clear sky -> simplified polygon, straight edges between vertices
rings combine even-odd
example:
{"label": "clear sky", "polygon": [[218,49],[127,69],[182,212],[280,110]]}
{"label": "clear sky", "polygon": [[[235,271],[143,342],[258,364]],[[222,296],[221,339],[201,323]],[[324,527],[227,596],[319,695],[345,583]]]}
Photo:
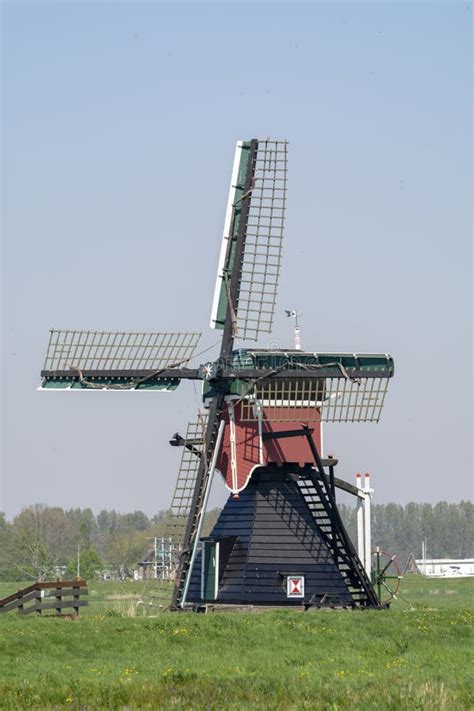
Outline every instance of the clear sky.
{"label": "clear sky", "polygon": [[302,345],[309,350],[380,351],[394,354],[396,369],[381,424],[327,425],[326,443],[340,459],[338,474],[352,481],[355,471],[371,471],[376,502],[458,500],[472,496],[471,193],[472,20],[470,3],[202,3],[2,2],[3,335],[1,508],[10,517],[31,503],[153,512],[169,505],[180,455],[166,443],[196,413],[197,397],[191,384],[183,384],[176,393],[36,393],[49,327],[131,330],[202,330],[204,347],[217,340],[208,323],[235,140],[270,137],[290,140],[287,229],[277,317],[271,343],[292,346],[291,326],[282,309],[302,310]]}

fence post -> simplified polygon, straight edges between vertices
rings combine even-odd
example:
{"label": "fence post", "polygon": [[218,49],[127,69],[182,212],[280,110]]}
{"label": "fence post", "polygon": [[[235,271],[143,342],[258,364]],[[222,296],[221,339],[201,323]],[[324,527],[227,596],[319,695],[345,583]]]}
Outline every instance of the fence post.
{"label": "fence post", "polygon": [[[24,605],[22,604],[21,603],[18,607],[18,614],[22,614],[22,613],[24,609]],[[18,593],[18,595],[21,591],[19,588]],[[20,596],[19,594],[19,599],[21,599],[22,595]]]}
{"label": "fence post", "polygon": [[40,586],[37,588],[35,599],[35,605],[37,605],[36,613],[41,615],[42,613],[42,603],[43,591]]}
{"label": "fence post", "polygon": [[60,615],[62,611],[61,600],[62,602],[62,591],[61,587],[57,587],[55,591],[55,595],[58,606],[56,608],[56,615]]}
{"label": "fence post", "polygon": [[77,616],[79,615],[79,604],[74,604],[75,603],[79,603],[80,597],[80,587],[78,586],[74,586],[73,588],[73,607],[74,615]]}

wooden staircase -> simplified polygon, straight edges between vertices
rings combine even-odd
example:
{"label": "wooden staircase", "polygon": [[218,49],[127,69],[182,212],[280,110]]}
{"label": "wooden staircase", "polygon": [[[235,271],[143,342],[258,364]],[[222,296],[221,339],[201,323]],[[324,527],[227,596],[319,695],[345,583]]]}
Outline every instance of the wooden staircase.
{"label": "wooden staircase", "polygon": [[327,478],[318,476],[319,487],[315,487],[315,480],[316,472],[310,476],[302,477],[297,482],[302,495],[317,525],[323,540],[331,552],[336,563],[348,586],[356,606],[378,606],[378,602],[369,579],[339,516],[334,500],[331,496]]}

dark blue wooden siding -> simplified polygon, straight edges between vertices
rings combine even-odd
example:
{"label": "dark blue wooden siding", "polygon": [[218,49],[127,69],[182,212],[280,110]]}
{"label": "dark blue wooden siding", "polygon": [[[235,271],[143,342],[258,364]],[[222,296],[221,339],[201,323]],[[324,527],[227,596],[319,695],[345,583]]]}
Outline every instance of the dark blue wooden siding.
{"label": "dark blue wooden siding", "polygon": [[[309,509],[297,483],[277,468],[256,471],[250,483],[237,499],[229,498],[210,536],[214,540],[235,535],[236,539],[223,570],[221,569],[217,602],[231,604],[259,604],[300,605],[304,602],[319,601],[324,597],[326,602],[352,605],[353,599],[343,574],[335,562],[331,551],[323,539],[320,532],[324,525],[323,519],[317,521]],[[288,599],[286,592],[286,575],[301,574],[305,576],[305,599]],[[188,602],[200,602],[201,557],[198,553],[194,566],[188,594]]]}

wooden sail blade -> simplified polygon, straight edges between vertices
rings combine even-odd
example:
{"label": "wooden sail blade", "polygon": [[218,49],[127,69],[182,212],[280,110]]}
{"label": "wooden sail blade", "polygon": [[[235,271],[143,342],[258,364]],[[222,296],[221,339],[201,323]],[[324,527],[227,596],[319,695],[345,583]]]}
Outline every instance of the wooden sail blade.
{"label": "wooden sail blade", "polygon": [[[222,242],[210,324],[212,328],[223,329],[230,297],[229,286],[232,274],[236,269],[239,273],[239,289],[231,305],[236,337],[245,340],[256,340],[261,333],[270,333],[272,328],[281,262],[287,187],[287,141],[267,140],[254,141],[257,150],[251,153],[251,142],[239,141],[236,149]],[[241,261],[237,264],[235,244],[241,229],[244,245]],[[241,207],[245,198],[249,198],[249,208],[245,218],[246,224],[242,224]],[[244,185],[244,178],[248,173],[249,161],[253,161],[251,186]]]}
{"label": "wooden sail blade", "polygon": [[[199,342],[201,334],[193,332],[125,332],[65,330],[51,329],[44,365],[41,372],[43,389],[175,389],[179,382],[180,369],[191,359]],[[176,378],[170,377],[176,368]]]}
{"label": "wooden sail blade", "polygon": [[260,334],[271,333],[279,281],[282,253],[284,231],[287,185],[287,165],[288,145],[286,141],[259,140],[255,169],[255,182],[251,196],[238,307],[237,311],[238,337],[247,340],[256,340]]}
{"label": "wooden sail blade", "polygon": [[[295,422],[312,421],[315,417],[322,422],[379,422],[390,380],[394,373],[394,360],[389,354],[321,353],[289,351],[248,350],[238,352],[239,377],[230,383],[230,393],[242,398],[242,421],[257,421],[258,404],[264,420],[275,422]],[[257,378],[243,378],[246,368],[250,376],[258,372]],[[212,384],[206,384],[204,391],[205,398],[207,389],[212,389]]]}
{"label": "wooden sail blade", "polygon": [[295,379],[286,381],[282,380],[272,382],[272,380],[262,381],[256,385],[252,394],[243,401],[242,416],[243,421],[255,421],[257,417],[254,404],[259,402],[263,415],[263,421],[280,422],[299,422],[312,421],[319,412],[320,422],[379,422],[390,379],[374,377],[355,379],[337,377],[333,378]]}

